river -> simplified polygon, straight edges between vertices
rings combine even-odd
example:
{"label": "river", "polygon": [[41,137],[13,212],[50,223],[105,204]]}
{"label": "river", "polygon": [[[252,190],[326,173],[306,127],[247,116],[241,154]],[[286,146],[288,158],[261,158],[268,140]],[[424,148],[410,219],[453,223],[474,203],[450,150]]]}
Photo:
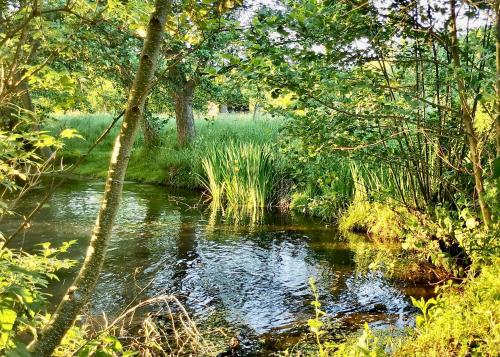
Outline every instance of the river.
{"label": "river", "polygon": [[[103,270],[90,307],[91,314],[100,315],[104,312],[111,317],[119,312],[135,297],[141,286],[149,285],[141,294],[141,299],[164,293],[177,295],[193,317],[202,324],[217,321],[237,332],[252,348],[274,350],[288,347],[293,335],[307,328],[307,319],[312,317],[308,279],[312,276],[316,278],[323,309],[331,319],[338,322],[341,330],[354,330],[362,327],[365,321],[375,328],[402,327],[413,323],[415,312],[408,295],[408,283],[393,281],[376,272],[361,275],[356,268],[355,250],[338,233],[335,228],[299,215],[265,212],[261,224],[236,226],[232,223],[223,221],[211,222],[208,207],[200,203],[200,193],[173,190],[163,187],[133,183],[125,183],[122,203],[112,236]],[[48,241],[56,246],[65,241],[78,240],[66,257],[82,261],[99,205],[103,189],[103,182],[76,180],[61,185],[33,221],[30,229],[17,239],[17,244],[30,252],[36,249],[37,244]],[[62,274],[60,283],[51,284],[52,304],[61,297],[76,272],[76,268]],[[34,206],[45,190],[40,190],[32,195],[22,206],[25,211]],[[7,232],[15,227],[16,219],[10,219],[2,223],[3,230]],[[421,294],[426,294],[431,290],[424,288]]]}

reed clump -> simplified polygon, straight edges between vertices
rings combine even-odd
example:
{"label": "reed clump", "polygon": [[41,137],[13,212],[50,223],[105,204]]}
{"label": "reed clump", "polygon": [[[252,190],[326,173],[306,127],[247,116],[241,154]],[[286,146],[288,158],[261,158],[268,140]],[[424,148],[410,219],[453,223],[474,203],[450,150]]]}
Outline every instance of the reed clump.
{"label": "reed clump", "polygon": [[230,141],[222,145],[213,145],[202,160],[202,165],[205,175],[201,180],[214,206],[219,208],[242,209],[248,209],[253,210],[263,208],[270,205],[270,199],[272,192],[275,175],[275,159],[270,146],[266,144],[257,144],[253,142],[242,142]]}

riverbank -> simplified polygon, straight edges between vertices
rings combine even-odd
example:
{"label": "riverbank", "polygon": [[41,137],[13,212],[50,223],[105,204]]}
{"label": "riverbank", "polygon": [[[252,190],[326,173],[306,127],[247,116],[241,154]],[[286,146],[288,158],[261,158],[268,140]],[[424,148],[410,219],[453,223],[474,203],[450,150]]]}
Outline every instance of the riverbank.
{"label": "riverbank", "polygon": [[[389,186],[381,197],[373,197],[367,193],[373,189],[369,180],[363,177],[362,166],[353,161],[344,162],[335,157],[327,157],[319,160],[314,156],[311,161],[295,160],[293,149],[303,150],[290,142],[290,135],[282,134],[284,121],[266,116],[255,118],[248,114],[224,114],[208,120],[197,118],[198,138],[189,146],[180,148],[177,144],[175,123],[174,118],[160,117],[154,121],[158,126],[158,144],[154,147],[147,147],[141,134],[136,140],[125,179],[130,181],[157,184],[189,189],[204,189],[203,180],[207,181],[207,173],[203,161],[212,156],[225,162],[218,167],[214,161],[214,176],[227,176],[221,183],[214,182],[214,191],[227,189],[230,185],[235,184],[233,196],[239,191],[244,197],[249,191],[247,182],[237,183],[242,166],[237,153],[245,148],[239,144],[249,144],[270,149],[273,159],[270,168],[272,172],[262,181],[267,181],[265,205],[274,205],[283,210],[288,209],[338,224],[345,237],[351,232],[361,232],[383,247],[389,243],[398,248],[365,254],[371,265],[403,279],[408,276],[421,280],[440,280],[452,277],[464,278],[471,264],[483,264],[497,254],[498,245],[493,238],[498,226],[488,232],[480,227],[479,220],[470,204],[462,207],[460,211],[447,209],[440,205],[425,212],[409,208],[390,196],[396,196]],[[113,119],[108,114],[74,114],[54,117],[48,129],[55,134],[66,128],[76,129],[83,138],[74,138],[67,141],[59,154],[66,165],[71,165],[91,146]],[[97,178],[106,178],[109,159],[118,125],[109,134],[73,172],[78,175]],[[223,157],[229,150],[234,152],[231,157]],[[261,160],[258,152],[255,161]]]}
{"label": "riverbank", "polygon": [[[222,146],[231,141],[246,143],[252,142],[258,144],[276,142],[278,137],[278,131],[282,123],[281,119],[259,116],[255,120],[251,114],[221,114],[217,118],[205,119],[199,117],[196,121],[196,125],[198,136],[194,143],[187,147],[178,147],[174,118],[161,117],[158,130],[158,143],[153,147],[146,147],[142,133],[137,136],[125,179],[132,181],[192,189],[202,189],[200,178],[203,176],[202,159],[209,149],[214,146]],[[74,114],[68,115],[55,116],[47,128],[51,133],[58,133],[64,128],[71,128],[77,130],[83,138],[76,138],[66,141],[60,155],[66,165],[72,165],[95,141],[112,121],[112,116],[108,114]],[[107,136],[75,170],[75,174],[96,178],[106,178],[108,166],[114,139],[118,133],[119,121]]]}
{"label": "riverbank", "polygon": [[[374,199],[365,195],[356,194],[352,174],[346,167],[322,162],[309,163],[302,169],[289,157],[283,166],[286,170],[287,190],[278,193],[292,204],[283,205],[303,214],[318,216],[325,221],[337,221],[345,237],[351,232],[363,232],[377,245],[369,245],[362,241],[350,241],[357,267],[362,273],[381,272],[396,279],[422,281],[455,281],[454,287],[440,288],[438,299],[415,303],[423,312],[424,324],[419,324],[403,338],[390,339],[366,329],[359,338],[349,338],[345,345],[338,344],[332,354],[342,356],[363,343],[378,356],[385,350],[404,356],[411,349],[446,354],[464,355],[478,351],[495,355],[494,341],[499,341],[499,317],[486,308],[497,304],[500,293],[497,282],[492,281],[498,254],[498,225],[487,231],[481,227],[472,207],[466,206],[459,211],[438,206],[425,212],[410,209],[386,195],[384,199]],[[200,179],[203,175],[202,161],[214,144],[220,148],[232,141],[262,145],[276,144],[279,140],[280,120],[261,118],[254,121],[247,116],[238,117],[229,115],[211,121],[197,120],[199,137],[190,147],[180,148],[176,145],[175,125],[171,120],[161,127],[159,145],[153,149],[145,147],[143,138],[139,137],[135,145],[126,179],[132,181],[152,183],[192,189],[202,188]],[[59,118],[52,127],[54,131],[67,127],[76,128],[87,140],[72,139],[61,152],[65,163],[74,162],[92,143],[111,120],[109,116],[96,115],[85,118],[74,116]],[[102,178],[106,175],[115,130],[75,172],[80,175]],[[308,177],[301,172],[310,170],[324,178],[324,169],[333,170],[340,167],[343,171],[334,171],[324,180],[301,181],[301,177]],[[464,328],[457,329],[452,326],[455,314],[462,314],[458,326],[472,326],[480,332],[475,335],[473,330]],[[441,343],[441,330],[445,332],[450,343]],[[473,296],[485,296],[484,303]],[[274,146],[274,152],[278,154],[278,147]]]}

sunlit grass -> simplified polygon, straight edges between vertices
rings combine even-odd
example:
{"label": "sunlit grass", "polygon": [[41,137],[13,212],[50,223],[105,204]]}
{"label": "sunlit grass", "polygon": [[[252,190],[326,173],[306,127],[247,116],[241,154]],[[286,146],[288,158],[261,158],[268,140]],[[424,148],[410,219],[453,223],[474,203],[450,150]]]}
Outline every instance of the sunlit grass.
{"label": "sunlit grass", "polygon": [[[254,121],[251,114],[236,114],[232,113],[217,116],[208,120],[201,118],[196,119],[196,125],[198,136],[195,142],[188,147],[178,147],[177,142],[177,136],[174,117],[162,116],[162,124],[159,129],[160,142],[157,147],[147,148],[140,132],[135,143],[127,172],[126,179],[141,182],[164,184],[178,187],[193,188],[202,188],[199,178],[205,171],[202,166],[202,160],[210,149],[214,146],[224,146],[228,141],[251,142],[257,145],[276,142],[279,128],[282,124],[282,120],[269,117],[257,117]],[[76,129],[86,140],[74,139],[67,142],[62,152],[64,162],[70,164],[78,159],[106,128],[112,120],[112,116],[108,114],[70,114],[55,117],[47,130],[58,132],[65,127]],[[112,145],[119,129],[119,122],[108,136],[75,171],[76,174],[101,178],[106,177]]]}
{"label": "sunlit grass", "polygon": [[234,208],[239,207],[249,209],[263,208],[269,204],[268,199],[271,195],[274,176],[274,159],[269,145],[263,144],[259,145],[252,142],[239,143],[234,141],[230,141],[223,145],[214,145],[202,161],[206,179],[202,180],[212,200],[216,205]]}

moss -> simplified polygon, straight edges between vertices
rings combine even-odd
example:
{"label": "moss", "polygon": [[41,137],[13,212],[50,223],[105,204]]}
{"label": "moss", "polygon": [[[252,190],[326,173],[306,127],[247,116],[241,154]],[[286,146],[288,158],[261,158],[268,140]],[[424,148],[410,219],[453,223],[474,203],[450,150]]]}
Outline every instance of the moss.
{"label": "moss", "polygon": [[363,200],[355,200],[341,216],[339,223],[340,230],[345,234],[349,232],[363,232],[368,234],[374,241],[381,242],[399,242],[404,236],[405,221],[412,215],[408,210],[402,207],[389,203],[370,202]]}

